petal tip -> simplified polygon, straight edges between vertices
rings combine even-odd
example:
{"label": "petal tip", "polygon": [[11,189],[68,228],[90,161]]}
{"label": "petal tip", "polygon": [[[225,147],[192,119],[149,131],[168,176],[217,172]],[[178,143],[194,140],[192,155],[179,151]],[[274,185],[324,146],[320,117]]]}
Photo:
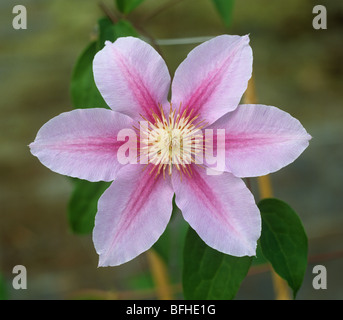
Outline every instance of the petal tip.
{"label": "petal tip", "polygon": [[257,240],[248,240],[248,238],[245,242],[245,244],[244,248],[242,247],[239,255],[237,256],[247,256],[252,257],[256,256],[257,244]]}
{"label": "petal tip", "polygon": [[248,250],[247,256],[252,257],[256,256],[256,251],[257,243],[255,243],[254,247],[250,247]]}
{"label": "petal tip", "polygon": [[245,41],[246,39],[248,44],[250,41],[250,33],[245,35],[242,36],[242,37]]}
{"label": "petal tip", "polygon": [[103,267],[115,266],[120,265],[115,263],[110,263],[107,258],[105,254],[99,254],[98,268]]}
{"label": "petal tip", "polygon": [[28,147],[30,152],[33,156],[37,156],[36,153],[37,153],[37,149],[35,150],[36,145],[37,147],[36,141],[31,142],[29,145],[26,146]]}

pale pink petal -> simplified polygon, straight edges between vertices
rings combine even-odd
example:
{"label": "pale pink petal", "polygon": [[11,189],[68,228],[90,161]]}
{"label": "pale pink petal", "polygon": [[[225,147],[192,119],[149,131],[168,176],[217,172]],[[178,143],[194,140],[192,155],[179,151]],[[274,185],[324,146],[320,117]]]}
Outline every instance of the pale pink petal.
{"label": "pale pink petal", "polygon": [[189,53],[187,57],[180,65],[176,71],[172,86],[172,100],[173,106],[178,107],[182,102],[182,110],[188,107],[189,110],[194,109],[193,114],[199,114],[201,119],[205,119],[210,124],[226,113],[233,110],[237,107],[250,79],[252,71],[252,51],[249,45],[249,37],[223,35],[214,38],[198,46]]}
{"label": "pale pink petal", "polygon": [[98,109],[78,109],[58,115],[46,123],[38,132],[35,141],[30,144],[31,153],[37,157],[46,167],[58,173],[91,181],[100,181],[98,180],[110,181],[114,179],[121,166],[118,162],[117,157],[117,150],[125,142],[117,141],[117,134],[122,129],[132,128],[133,120],[127,116],[107,109]]}
{"label": "pale pink petal", "polygon": [[98,210],[95,221],[95,227],[93,231],[93,239],[96,250],[100,256],[99,261],[99,266],[113,266],[122,264],[134,258],[150,248],[158,239],[162,234],[168,224],[172,211],[172,204],[173,192],[169,179],[164,180],[162,174],[155,178],[155,174],[149,174],[149,167],[142,171],[143,165],[130,165],[123,168],[119,173],[117,178],[101,197],[98,203]]}
{"label": "pale pink petal", "polygon": [[221,252],[235,256],[251,256],[255,255],[256,243],[260,235],[261,229],[261,220],[259,211],[255,203],[253,196],[247,188],[242,180],[226,172],[219,175],[206,175],[206,170],[193,167],[191,177],[184,174],[181,181],[178,175],[172,175],[172,182],[175,194],[175,202],[182,212],[185,219],[198,234],[207,245]]}
{"label": "pale pink petal", "polygon": [[114,110],[129,115],[134,119],[141,120],[140,114],[152,121],[151,112],[160,113],[159,104],[166,105],[170,84],[170,77],[169,72],[165,63],[161,56],[149,45],[140,39],[131,37],[124,37],[117,40],[113,43],[107,41],[104,48],[96,54],[93,63],[94,79],[99,90],[107,104]]}
{"label": "pale pink petal", "polygon": [[239,177],[251,177],[265,175],[278,170],[294,161],[307,147],[311,138],[299,121],[286,112],[272,106],[256,105],[240,105],[236,110],[224,116],[209,127],[208,129],[225,129],[225,141],[226,169],[230,172]]}

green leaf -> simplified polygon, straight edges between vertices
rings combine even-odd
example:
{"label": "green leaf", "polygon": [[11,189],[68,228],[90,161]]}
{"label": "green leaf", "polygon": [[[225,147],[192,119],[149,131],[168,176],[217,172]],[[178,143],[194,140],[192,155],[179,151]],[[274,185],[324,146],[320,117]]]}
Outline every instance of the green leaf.
{"label": "green leaf", "polygon": [[175,203],[175,196],[173,202],[173,209],[172,216],[168,224],[166,229],[162,235],[154,245],[153,247],[154,249],[164,261],[168,269],[171,282],[179,283],[182,276],[183,256],[183,251],[186,235],[188,231],[189,227],[188,223],[184,219],[180,210]]}
{"label": "green leaf", "polygon": [[268,261],[264,256],[261,247],[260,241],[258,241],[257,244],[256,252],[256,256],[253,257],[252,261],[252,265],[255,266],[256,266],[268,263]]}
{"label": "green leaf", "polygon": [[113,27],[115,38],[131,36],[135,37],[139,37],[139,34],[129,21],[125,20],[121,20],[117,22]]}
{"label": "green leaf", "polygon": [[216,8],[224,23],[227,27],[229,27],[232,21],[233,10],[234,8],[234,0],[212,0]]}
{"label": "green leaf", "polygon": [[70,89],[71,93],[72,104],[74,108],[108,108],[107,104],[106,104],[98,90],[95,84],[93,75],[92,64],[95,55],[97,51],[97,42],[93,41],[95,42],[90,43],[87,47],[82,53],[75,65],[72,76]]}
{"label": "green leaf", "polygon": [[212,299],[216,300],[233,299],[237,292],[250,267],[252,258],[250,257],[235,257],[221,253],[207,246],[190,227],[185,240],[184,255],[183,286],[185,299],[197,300]]}
{"label": "green leaf", "polygon": [[260,240],[263,254],[269,261],[272,265],[274,269],[282,278],[286,280],[293,291],[294,298],[302,284],[307,265],[308,242],[306,234],[302,224],[297,214],[289,205],[282,201],[277,199],[263,199],[258,205],[261,212],[262,220],[262,232]]}
{"label": "green leaf", "polygon": [[102,49],[105,45],[105,41],[109,41],[113,42],[116,38],[114,31],[114,26],[112,22],[109,18],[105,17],[98,19],[98,34],[97,49],[98,51]]}
{"label": "green leaf", "polygon": [[69,202],[68,211],[69,224],[73,233],[84,234],[90,233],[94,227],[94,221],[97,210],[97,206],[98,200],[103,193],[109,186],[111,182],[91,182],[79,179],[75,179],[75,186],[71,197]]}
{"label": "green leaf", "polygon": [[170,221],[167,226],[165,231],[154,245],[153,247],[155,250],[164,261],[167,265],[170,261],[170,260],[175,258],[174,252],[179,251],[184,242],[184,238],[186,233],[188,229],[188,224],[183,220],[182,214],[180,210],[177,206],[175,202],[175,194],[173,200],[173,208],[171,217]]}
{"label": "green leaf", "polygon": [[0,300],[7,300],[8,298],[7,292],[7,288],[6,283],[4,278],[0,273]]}
{"label": "green leaf", "polygon": [[135,29],[129,21],[123,19],[118,21],[116,24],[113,24],[107,17],[99,19],[98,24],[99,29],[98,42],[98,50],[102,49],[105,45],[105,41],[109,41],[114,42],[117,38],[121,37],[125,37],[129,36],[138,37],[139,35]]}
{"label": "green leaf", "polygon": [[135,8],[141,4],[144,0],[116,0],[116,2],[118,10],[124,14],[127,14],[134,10]]}
{"label": "green leaf", "polygon": [[154,287],[154,281],[151,274],[150,270],[146,270],[141,272],[130,275],[131,276],[124,280],[127,286],[128,286],[130,290],[140,290],[153,289]]}

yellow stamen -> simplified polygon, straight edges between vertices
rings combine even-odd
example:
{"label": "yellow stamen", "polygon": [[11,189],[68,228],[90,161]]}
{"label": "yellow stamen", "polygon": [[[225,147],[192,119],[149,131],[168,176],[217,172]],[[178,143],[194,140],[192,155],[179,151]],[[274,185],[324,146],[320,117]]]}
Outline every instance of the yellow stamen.
{"label": "yellow stamen", "polygon": [[141,117],[148,123],[142,128],[140,146],[140,153],[139,157],[144,154],[149,160],[149,164],[154,165],[149,174],[152,174],[156,169],[156,177],[162,172],[164,177],[167,166],[167,173],[171,176],[173,169],[173,165],[182,176],[182,173],[192,176],[192,171],[190,167],[190,163],[195,163],[196,155],[204,151],[203,141],[203,137],[200,131],[205,125],[202,120],[195,124],[200,115],[192,115],[194,110],[189,111],[186,107],[181,114],[181,103],[178,109],[172,109],[172,105],[170,105],[169,115],[167,117],[161,105],[159,106],[160,114],[152,113],[153,123],[149,121],[142,114]]}

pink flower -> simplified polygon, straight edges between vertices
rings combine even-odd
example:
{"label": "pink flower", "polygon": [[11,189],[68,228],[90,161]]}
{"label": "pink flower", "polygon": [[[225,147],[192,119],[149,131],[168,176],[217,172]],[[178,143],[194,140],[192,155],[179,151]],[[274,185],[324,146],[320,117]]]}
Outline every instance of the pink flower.
{"label": "pink flower", "polygon": [[[193,50],[177,69],[171,86],[172,96],[170,104],[167,99],[170,86],[170,76],[164,61],[152,47],[139,39],[130,37],[119,39],[113,43],[107,42],[105,47],[95,55],[93,67],[96,86],[111,109],[81,109],[63,113],[49,121],[40,129],[34,142],[30,145],[31,151],[45,166],[58,173],[91,181],[114,181],[99,199],[93,238],[96,250],[100,256],[99,266],[114,266],[127,262],[148,249],[156,242],[165,229],[171,216],[173,196],[185,219],[208,245],[222,252],[236,256],[255,255],[256,243],[261,233],[261,218],[253,196],[240,178],[260,176],[276,171],[294,161],[307,147],[311,138],[298,120],[277,108],[263,105],[238,105],[252,73],[252,53],[248,37],[222,35],[200,45]],[[197,164],[195,158],[208,152],[206,142],[194,144],[205,128],[214,130],[214,142],[224,139],[222,144],[215,144],[216,152],[226,154],[222,174],[209,174],[204,165]],[[138,140],[122,138],[121,132],[131,132],[134,127],[138,135]],[[126,164],[116,153],[120,153],[130,160]],[[137,151],[136,157],[127,156],[127,152]],[[149,164],[144,164],[143,158],[149,159]]]}

